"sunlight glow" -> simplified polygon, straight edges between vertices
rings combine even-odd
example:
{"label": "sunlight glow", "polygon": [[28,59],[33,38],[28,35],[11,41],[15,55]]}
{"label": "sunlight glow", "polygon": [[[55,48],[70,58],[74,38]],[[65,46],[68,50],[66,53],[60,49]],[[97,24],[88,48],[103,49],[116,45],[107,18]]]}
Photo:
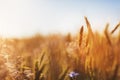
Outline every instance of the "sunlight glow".
{"label": "sunlight glow", "polygon": [[53,1],[43,0],[1,0],[0,3],[0,36],[7,37],[16,37],[29,36],[33,35],[37,33],[43,34],[56,33],[62,33],[62,34],[70,32],[73,33],[77,32],[84,22],[84,15],[85,17],[86,15],[91,23],[93,31],[94,30],[102,31],[103,30],[106,23],[108,22],[112,25],[110,25],[111,29],[120,21],[120,13],[119,8],[120,10],[119,2],[115,2],[109,1],[109,4],[108,2],[103,0],[99,1],[82,1],[76,1],[78,0],[72,1],[59,1],[51,0]]}

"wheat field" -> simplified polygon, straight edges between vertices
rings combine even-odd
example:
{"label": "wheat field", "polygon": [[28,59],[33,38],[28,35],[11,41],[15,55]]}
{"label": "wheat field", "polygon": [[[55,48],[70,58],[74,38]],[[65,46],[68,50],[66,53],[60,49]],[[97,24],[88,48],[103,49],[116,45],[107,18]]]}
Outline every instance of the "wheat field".
{"label": "wheat field", "polygon": [[[77,35],[72,36],[71,33],[70,33],[66,35],[56,34],[45,36],[38,34],[32,37],[22,38],[0,38],[0,80],[120,80],[120,27],[119,29],[120,24],[120,23],[117,24],[111,32],[109,29],[109,24],[106,24],[105,29],[102,34],[99,34],[99,32],[93,32],[91,28],[91,25],[86,16],[85,19],[86,25],[81,27]],[[114,34],[118,29],[119,33],[115,35]],[[86,27],[87,27],[87,31],[86,33],[84,29]]]}

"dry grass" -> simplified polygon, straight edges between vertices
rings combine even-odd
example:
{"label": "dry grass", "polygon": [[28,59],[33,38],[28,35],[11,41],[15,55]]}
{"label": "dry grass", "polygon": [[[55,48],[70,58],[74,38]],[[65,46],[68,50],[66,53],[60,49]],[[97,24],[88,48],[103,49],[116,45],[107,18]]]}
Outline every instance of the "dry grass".
{"label": "dry grass", "polygon": [[[91,25],[86,16],[85,18],[86,26],[88,30],[88,34],[84,32],[84,27],[83,25],[80,29],[79,35],[73,36],[71,36],[70,32],[67,36],[59,35],[53,35],[45,36],[37,35],[33,37],[29,38],[19,39],[1,39],[0,42],[0,80],[120,80],[120,33],[115,36],[111,35],[116,32],[115,31],[119,29],[120,23],[116,25],[114,29],[113,30],[109,32],[108,30],[109,24],[106,25],[104,32],[104,34],[94,33],[92,30]],[[79,75],[71,77],[70,76],[69,72],[71,72],[73,71]]]}

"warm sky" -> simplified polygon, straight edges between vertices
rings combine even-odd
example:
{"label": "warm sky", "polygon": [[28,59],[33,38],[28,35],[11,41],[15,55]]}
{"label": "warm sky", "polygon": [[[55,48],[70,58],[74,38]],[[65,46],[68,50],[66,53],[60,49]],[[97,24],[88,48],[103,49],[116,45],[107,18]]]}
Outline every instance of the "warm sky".
{"label": "warm sky", "polygon": [[110,24],[110,28],[112,29],[120,20],[120,0],[0,0],[0,36],[7,37],[17,37],[28,36],[32,35],[36,33],[46,34],[53,33],[66,33],[70,32],[73,33],[78,32],[78,31],[81,26],[81,25],[85,25],[84,16],[87,16],[90,22],[91,22],[92,28],[94,30],[102,31],[103,30],[106,23],[109,22]]}

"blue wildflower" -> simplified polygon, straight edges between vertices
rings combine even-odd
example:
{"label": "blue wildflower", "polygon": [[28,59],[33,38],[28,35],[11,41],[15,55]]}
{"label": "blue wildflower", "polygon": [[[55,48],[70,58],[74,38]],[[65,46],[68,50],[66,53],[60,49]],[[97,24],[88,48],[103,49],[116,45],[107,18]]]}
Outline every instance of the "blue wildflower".
{"label": "blue wildflower", "polygon": [[73,78],[79,75],[79,73],[73,72],[74,71],[70,72],[69,77]]}

